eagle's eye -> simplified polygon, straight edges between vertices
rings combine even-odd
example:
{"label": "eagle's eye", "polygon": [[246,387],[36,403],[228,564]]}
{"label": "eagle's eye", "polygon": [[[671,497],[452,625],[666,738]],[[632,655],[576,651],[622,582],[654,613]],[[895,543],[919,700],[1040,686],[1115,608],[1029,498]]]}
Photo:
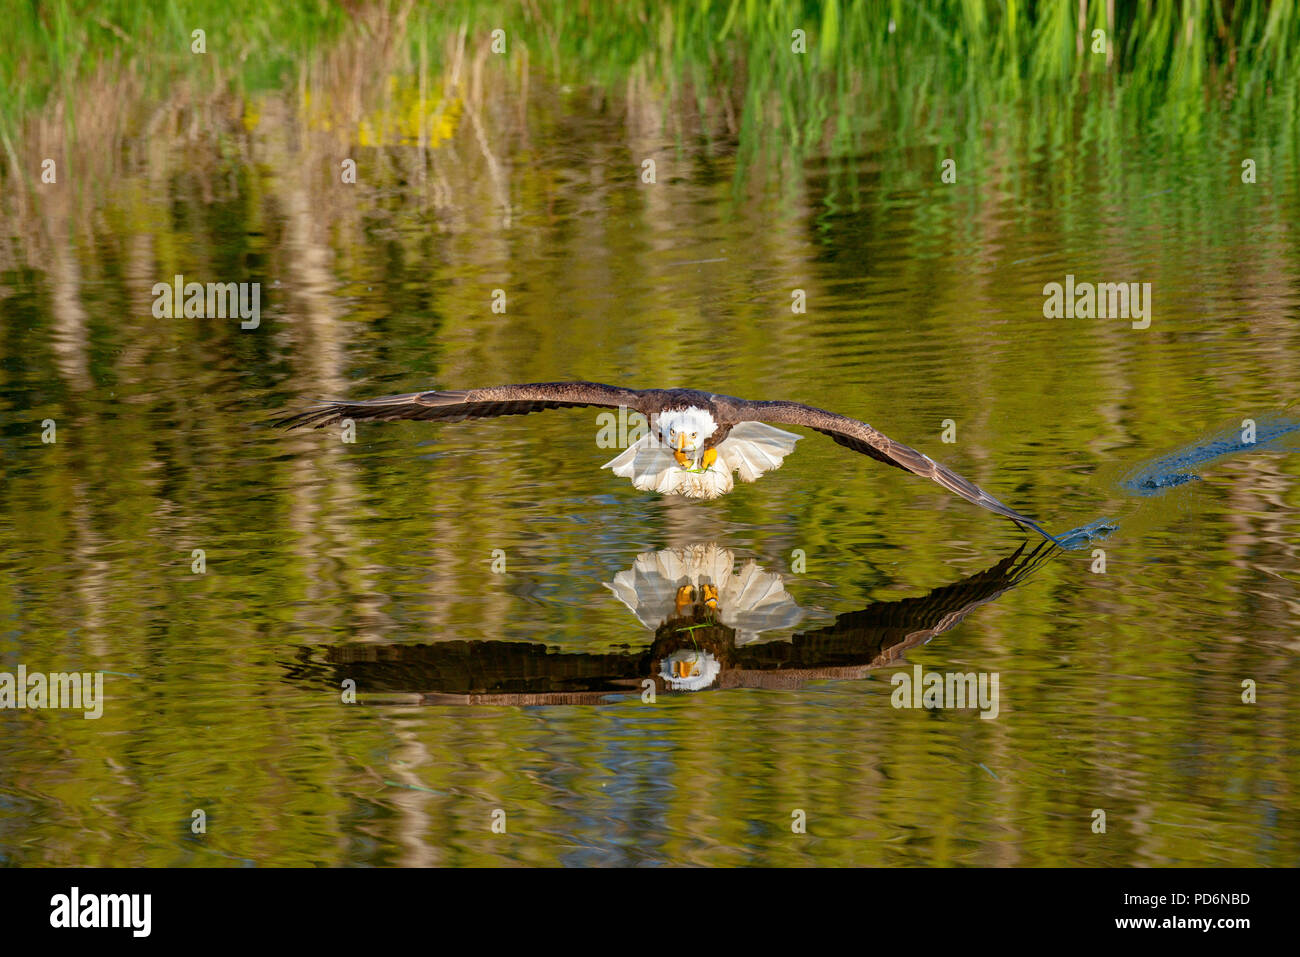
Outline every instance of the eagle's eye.
{"label": "eagle's eye", "polygon": [[696,432],[692,432],[691,434],[691,438],[693,439],[697,438],[698,433]]}

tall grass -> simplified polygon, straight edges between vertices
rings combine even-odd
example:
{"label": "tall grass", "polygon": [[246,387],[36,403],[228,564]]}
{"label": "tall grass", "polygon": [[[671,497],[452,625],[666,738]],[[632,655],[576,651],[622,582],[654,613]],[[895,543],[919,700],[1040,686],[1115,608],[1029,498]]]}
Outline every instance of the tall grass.
{"label": "tall grass", "polygon": [[[602,82],[617,90],[635,72],[670,96],[725,104],[742,120],[741,143],[756,149],[762,138],[796,149],[841,135],[847,118],[858,127],[910,128],[988,112],[1025,96],[1071,98],[1106,83],[1114,90],[1108,108],[1156,118],[1174,128],[1195,124],[1208,96],[1230,105],[1280,99],[1283,111],[1296,112],[1297,87],[1289,67],[1300,60],[1300,21],[1294,0],[1106,0],[1025,3],[1021,0],[634,0],[455,0],[423,7],[410,0],[165,0],[145,6],[134,0],[34,0],[16,7],[0,40],[0,139],[11,158],[28,122],[56,108],[71,140],[78,134],[78,110],[92,86],[132,91],[145,103],[178,82],[247,91],[292,82],[302,65],[345,34],[366,33],[381,19],[412,50],[425,49],[436,56],[461,29],[480,42],[496,27],[507,32],[508,54],[565,81]],[[190,53],[191,31],[206,30],[207,55]],[[796,30],[805,31],[807,53],[793,52]],[[109,111],[129,108],[109,101]]]}

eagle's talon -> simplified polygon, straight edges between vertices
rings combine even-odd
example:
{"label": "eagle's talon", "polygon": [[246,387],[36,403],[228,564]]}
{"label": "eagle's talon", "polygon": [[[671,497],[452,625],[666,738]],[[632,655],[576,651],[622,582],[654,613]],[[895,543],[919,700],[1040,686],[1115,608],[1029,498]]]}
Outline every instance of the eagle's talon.
{"label": "eagle's talon", "polygon": [[676,617],[684,617],[686,613],[695,604],[695,590],[692,585],[688,584],[679,587],[676,594],[675,601]]}

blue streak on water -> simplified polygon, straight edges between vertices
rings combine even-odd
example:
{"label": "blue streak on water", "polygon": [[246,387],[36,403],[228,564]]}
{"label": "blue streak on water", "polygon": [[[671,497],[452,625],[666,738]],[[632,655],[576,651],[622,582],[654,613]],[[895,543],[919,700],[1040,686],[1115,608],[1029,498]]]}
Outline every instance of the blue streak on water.
{"label": "blue streak on water", "polygon": [[[1264,450],[1277,451],[1295,451],[1282,445],[1283,438],[1300,432],[1300,422],[1280,416],[1269,415],[1256,421],[1254,442],[1245,442],[1240,427],[1227,429],[1190,445],[1147,461],[1130,470],[1119,482],[1120,487],[1139,496],[1150,497],[1162,494],[1168,489],[1201,479],[1192,469],[1231,455]],[[1060,547],[1069,550],[1078,550],[1107,537],[1119,528],[1118,523],[1104,518],[1056,536]]]}
{"label": "blue streak on water", "polygon": [[1300,430],[1300,422],[1278,416],[1259,420],[1256,424],[1255,441],[1251,443],[1243,441],[1240,429],[1229,429],[1194,445],[1164,455],[1138,466],[1127,474],[1120,482],[1121,487],[1138,495],[1151,496],[1162,494],[1166,489],[1201,479],[1190,469],[1233,454],[1263,450],[1276,445],[1279,439]]}
{"label": "blue streak on water", "polygon": [[1063,549],[1070,550],[1082,549],[1093,542],[1105,539],[1119,527],[1117,523],[1107,518],[1102,518],[1057,536],[1058,545]]}

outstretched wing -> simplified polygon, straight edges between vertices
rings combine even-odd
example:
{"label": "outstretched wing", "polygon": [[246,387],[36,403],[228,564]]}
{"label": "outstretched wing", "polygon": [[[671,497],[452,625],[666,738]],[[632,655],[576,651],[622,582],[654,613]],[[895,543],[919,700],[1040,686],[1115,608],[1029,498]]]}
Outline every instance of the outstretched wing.
{"label": "outstretched wing", "polygon": [[286,427],[321,427],[345,419],[390,421],[407,419],[414,420],[454,421],[530,413],[553,408],[594,406],[612,408],[623,406],[640,411],[639,405],[643,392],[591,382],[578,381],[508,385],[469,390],[417,392],[365,400],[324,402],[310,409],[280,417],[276,423]]}
{"label": "outstretched wing", "polygon": [[889,465],[930,479],[969,501],[1012,520],[1019,525],[1030,527],[1052,541],[1058,541],[1033,520],[1007,506],[979,487],[915,449],[893,440],[861,421],[798,403],[779,402],[739,402],[732,408],[741,420],[755,420],[776,424],[802,425],[829,436],[839,444]]}

